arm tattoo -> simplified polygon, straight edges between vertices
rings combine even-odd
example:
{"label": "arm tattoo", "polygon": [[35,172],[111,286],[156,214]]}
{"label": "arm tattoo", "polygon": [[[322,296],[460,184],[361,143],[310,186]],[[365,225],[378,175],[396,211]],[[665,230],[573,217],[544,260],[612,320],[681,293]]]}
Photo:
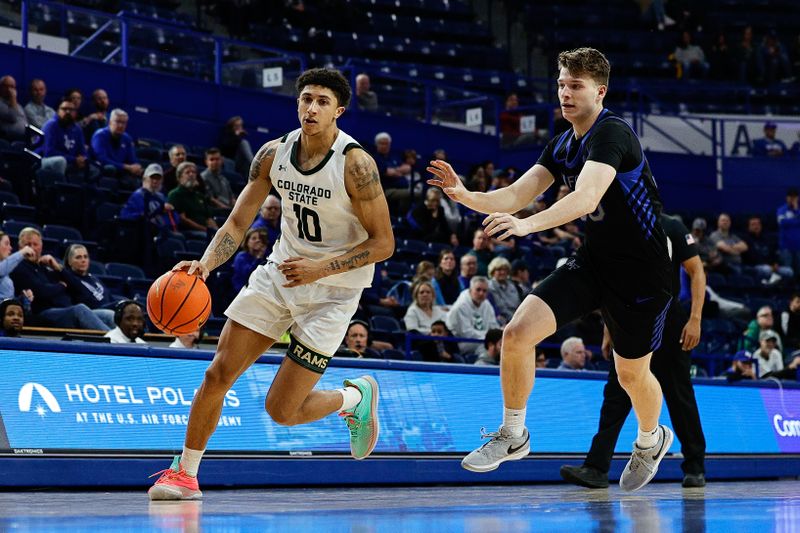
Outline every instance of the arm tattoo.
{"label": "arm tattoo", "polygon": [[349,171],[353,178],[353,182],[360,200],[369,201],[374,199],[381,195],[382,191],[380,187],[380,178],[377,170],[368,158],[362,157],[360,160],[356,161]]}
{"label": "arm tattoo", "polygon": [[333,260],[328,266],[328,270],[335,272],[341,270],[353,270],[367,264],[368,259],[370,254],[370,250],[363,250],[363,251],[341,261],[337,260]]}
{"label": "arm tattoo", "polygon": [[209,249],[209,250],[213,258],[214,267],[221,265],[227,261],[235,252],[238,246],[231,234],[226,232],[218,241],[216,236]]}
{"label": "arm tattoo", "polygon": [[251,164],[249,176],[249,181],[255,181],[260,177],[262,164],[265,159],[272,156],[276,153],[276,148],[266,145],[261,148],[255,156]]}

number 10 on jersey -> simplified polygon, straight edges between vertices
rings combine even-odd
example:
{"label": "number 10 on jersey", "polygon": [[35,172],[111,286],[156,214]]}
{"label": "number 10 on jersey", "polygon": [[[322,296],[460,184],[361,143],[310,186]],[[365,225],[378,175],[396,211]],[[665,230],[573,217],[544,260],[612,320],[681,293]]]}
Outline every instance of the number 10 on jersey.
{"label": "number 10 on jersey", "polygon": [[297,219],[297,228],[299,238],[304,239],[310,242],[321,242],[322,240],[319,216],[316,211],[304,206],[295,203],[292,208]]}

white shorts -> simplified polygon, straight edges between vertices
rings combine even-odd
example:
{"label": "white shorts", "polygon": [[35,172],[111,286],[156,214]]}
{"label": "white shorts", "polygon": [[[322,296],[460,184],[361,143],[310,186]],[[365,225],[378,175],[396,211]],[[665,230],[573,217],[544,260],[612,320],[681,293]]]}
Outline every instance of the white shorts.
{"label": "white shorts", "polygon": [[286,279],[273,262],[258,266],[249,278],[248,284],[241,290],[224,313],[228,318],[256,332],[277,340],[290,328],[293,336],[306,346],[322,354],[331,355],[339,348],[344,338],[350,321],[358,306],[363,288],[349,288],[324,285],[317,282],[292,288],[285,288]]}

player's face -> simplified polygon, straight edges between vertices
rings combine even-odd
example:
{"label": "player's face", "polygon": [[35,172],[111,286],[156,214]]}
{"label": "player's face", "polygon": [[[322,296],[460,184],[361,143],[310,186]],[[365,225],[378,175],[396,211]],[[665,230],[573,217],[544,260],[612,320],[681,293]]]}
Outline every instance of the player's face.
{"label": "player's face", "polygon": [[338,106],[337,98],[329,88],[313,85],[308,85],[302,90],[298,99],[298,116],[304,134],[313,135],[322,132],[335,123],[336,119],[345,111],[344,107]]}
{"label": "player's face", "polygon": [[558,80],[558,94],[563,117],[571,123],[579,122],[588,118],[602,106],[602,101],[607,89],[605,85],[598,85],[588,74],[578,77],[571,75],[566,68],[562,68]]}

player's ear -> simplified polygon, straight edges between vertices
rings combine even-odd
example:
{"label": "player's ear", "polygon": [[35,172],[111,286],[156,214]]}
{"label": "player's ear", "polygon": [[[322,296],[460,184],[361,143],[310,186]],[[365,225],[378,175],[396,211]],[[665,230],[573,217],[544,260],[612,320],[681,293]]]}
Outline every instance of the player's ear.
{"label": "player's ear", "polygon": [[606,85],[599,85],[598,88],[598,98],[602,99],[603,98],[604,98],[607,92],[608,88]]}
{"label": "player's ear", "polygon": [[345,112],[346,108],[342,106],[338,107],[337,108],[335,114],[335,118],[338,118],[337,119]]}

